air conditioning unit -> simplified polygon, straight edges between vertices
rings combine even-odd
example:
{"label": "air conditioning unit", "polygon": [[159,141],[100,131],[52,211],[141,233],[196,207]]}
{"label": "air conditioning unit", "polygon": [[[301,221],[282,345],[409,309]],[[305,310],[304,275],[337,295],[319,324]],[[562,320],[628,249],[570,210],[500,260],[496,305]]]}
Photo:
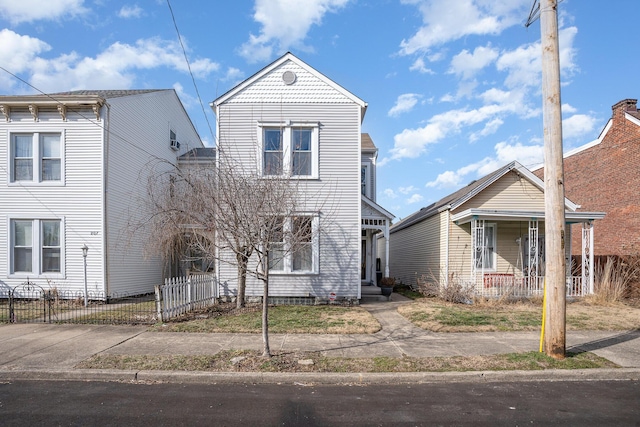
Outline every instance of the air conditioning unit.
{"label": "air conditioning unit", "polygon": [[173,139],[171,139],[170,142],[170,148],[175,151],[178,151],[180,148],[180,144],[177,140]]}

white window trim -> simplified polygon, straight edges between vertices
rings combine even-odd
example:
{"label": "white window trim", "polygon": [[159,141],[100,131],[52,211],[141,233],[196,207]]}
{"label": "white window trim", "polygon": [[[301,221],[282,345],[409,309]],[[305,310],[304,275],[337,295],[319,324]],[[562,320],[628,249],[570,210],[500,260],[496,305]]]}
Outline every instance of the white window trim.
{"label": "white window trim", "polygon": [[[289,176],[292,178],[300,180],[317,180],[319,177],[319,132],[320,124],[317,122],[298,122],[294,121],[278,122],[268,122],[258,121],[257,126],[257,137],[258,145],[257,149],[258,169],[259,175],[267,178]],[[293,151],[292,146],[293,145],[291,128],[304,128],[312,130],[311,151],[311,175],[291,175]],[[282,130],[283,160],[282,171],[282,175],[264,175],[264,149],[263,128],[278,128]]]}
{"label": "white window trim", "polygon": [[[32,187],[30,186],[53,186],[57,187],[65,185],[65,158],[66,134],[64,129],[56,128],[38,128],[37,131],[26,129],[22,131],[16,130],[10,131],[8,135],[7,160],[7,184],[10,186]],[[24,135],[31,134],[33,147],[33,180],[29,181],[25,180],[13,181],[14,172],[13,151],[13,135]],[[41,176],[43,155],[41,151],[40,134],[60,134],[60,180],[43,181]]]}
{"label": "white window trim", "polygon": [[[302,217],[300,216],[312,217],[312,270],[293,270],[293,254],[285,241],[285,255],[283,261],[283,270],[269,270],[269,276],[301,276],[318,275],[319,273],[320,252],[319,237],[319,216],[317,212],[313,213],[301,213],[295,216]],[[285,232],[292,227],[292,218],[288,218],[284,224]]]}
{"label": "white window trim", "polygon": [[[22,279],[65,279],[65,255],[66,251],[65,246],[65,218],[45,217],[34,218],[32,213],[27,215],[12,215],[8,217],[7,222],[8,237],[7,242],[7,270],[9,278]],[[17,220],[32,221],[32,264],[34,271],[30,272],[13,272],[13,248],[14,244],[13,237],[14,235],[12,222]],[[42,230],[41,221],[60,221],[60,272],[42,272]]]}

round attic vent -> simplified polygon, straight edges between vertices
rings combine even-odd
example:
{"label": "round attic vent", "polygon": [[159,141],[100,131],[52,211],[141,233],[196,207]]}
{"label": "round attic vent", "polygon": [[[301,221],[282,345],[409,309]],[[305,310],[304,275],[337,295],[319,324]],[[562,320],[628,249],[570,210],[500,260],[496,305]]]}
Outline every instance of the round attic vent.
{"label": "round attic vent", "polygon": [[289,85],[293,84],[296,80],[296,75],[294,72],[290,71],[286,71],[282,74],[282,78],[285,84]]}

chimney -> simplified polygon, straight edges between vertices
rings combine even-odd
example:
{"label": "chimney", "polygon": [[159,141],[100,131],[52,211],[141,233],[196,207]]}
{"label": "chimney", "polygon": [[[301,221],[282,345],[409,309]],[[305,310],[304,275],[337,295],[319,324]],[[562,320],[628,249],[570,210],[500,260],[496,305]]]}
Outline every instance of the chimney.
{"label": "chimney", "polygon": [[617,111],[624,112],[637,112],[637,99],[626,99],[617,103],[612,106],[613,114],[615,115]]}

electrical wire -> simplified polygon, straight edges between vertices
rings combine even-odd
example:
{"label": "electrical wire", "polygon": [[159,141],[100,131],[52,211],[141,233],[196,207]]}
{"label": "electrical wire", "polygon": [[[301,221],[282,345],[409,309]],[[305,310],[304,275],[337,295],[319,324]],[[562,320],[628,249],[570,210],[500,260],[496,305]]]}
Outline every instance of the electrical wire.
{"label": "electrical wire", "polygon": [[201,97],[195,78],[193,74],[186,50],[182,39],[170,1],[171,0],[167,0],[167,4],[170,12],[177,35],[188,69],[188,71],[191,77],[197,96],[200,105],[205,119],[207,124],[213,141],[215,141],[215,137]]}

